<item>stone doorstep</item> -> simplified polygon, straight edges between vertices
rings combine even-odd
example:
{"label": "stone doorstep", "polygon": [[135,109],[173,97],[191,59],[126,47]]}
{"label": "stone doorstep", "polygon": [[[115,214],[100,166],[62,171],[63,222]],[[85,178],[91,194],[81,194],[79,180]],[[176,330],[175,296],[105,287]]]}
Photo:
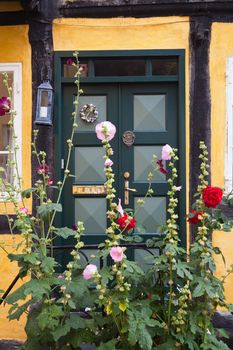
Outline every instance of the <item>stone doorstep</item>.
{"label": "stone doorstep", "polygon": [[[216,312],[213,319],[213,323],[216,328],[222,328],[226,330],[229,334],[229,339],[224,340],[227,344],[229,348],[233,350],[233,317],[232,313],[228,312],[225,312],[219,311],[217,312]],[[19,349],[22,344],[22,343],[17,341],[11,340],[0,340],[0,350],[14,350]],[[90,346],[87,345],[83,347],[83,350],[92,350],[94,346],[88,345]]]}
{"label": "stone doorstep", "polygon": [[17,341],[11,340],[0,340],[0,350],[11,350],[20,349],[20,347],[23,343]]}

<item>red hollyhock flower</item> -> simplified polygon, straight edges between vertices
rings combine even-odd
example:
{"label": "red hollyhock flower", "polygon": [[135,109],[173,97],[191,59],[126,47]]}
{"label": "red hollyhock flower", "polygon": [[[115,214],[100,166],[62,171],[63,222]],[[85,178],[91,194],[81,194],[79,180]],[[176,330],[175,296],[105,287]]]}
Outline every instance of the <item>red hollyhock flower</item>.
{"label": "red hollyhock flower", "polygon": [[208,186],[202,190],[202,196],[205,206],[209,208],[216,208],[216,207],[222,200],[223,194],[223,190],[217,187]]}
{"label": "red hollyhock flower", "polygon": [[119,224],[121,230],[123,230],[127,231],[131,229],[135,228],[136,224],[136,220],[132,218],[130,220],[127,214],[124,214],[123,216],[117,219],[117,223]]}
{"label": "red hollyhock flower", "polygon": [[46,174],[46,176],[49,172],[49,166],[46,164],[42,164],[38,167],[37,172],[39,174]]}
{"label": "red hollyhock flower", "polygon": [[66,61],[67,66],[68,65],[72,65],[74,62],[75,61],[71,58],[68,58]]}
{"label": "red hollyhock flower", "polygon": [[159,169],[158,169],[162,174],[167,175],[168,172],[167,171],[164,167],[162,159],[159,160],[158,159],[156,163],[159,167]]}
{"label": "red hollyhock flower", "polygon": [[6,96],[3,96],[0,100],[0,116],[4,116],[6,113],[10,111],[10,108],[11,106],[10,102]]}
{"label": "red hollyhock flower", "polygon": [[202,211],[200,211],[196,212],[195,210],[191,210],[189,214],[192,214],[192,217],[189,217],[187,221],[190,223],[195,224],[199,223],[200,221],[198,217],[200,215],[202,215]]}

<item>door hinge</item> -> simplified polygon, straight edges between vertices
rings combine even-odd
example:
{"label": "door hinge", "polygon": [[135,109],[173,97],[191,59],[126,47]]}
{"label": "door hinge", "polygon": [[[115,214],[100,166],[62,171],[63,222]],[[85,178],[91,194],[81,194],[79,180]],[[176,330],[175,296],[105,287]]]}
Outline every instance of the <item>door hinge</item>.
{"label": "door hinge", "polygon": [[64,169],[64,159],[61,159],[61,169]]}

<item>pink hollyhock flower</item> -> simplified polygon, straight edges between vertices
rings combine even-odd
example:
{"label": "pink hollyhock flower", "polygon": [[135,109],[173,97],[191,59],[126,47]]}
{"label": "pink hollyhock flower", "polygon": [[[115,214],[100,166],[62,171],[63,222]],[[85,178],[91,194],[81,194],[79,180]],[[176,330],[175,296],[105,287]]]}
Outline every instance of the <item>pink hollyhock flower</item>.
{"label": "pink hollyhock flower", "polygon": [[108,121],[105,121],[97,124],[95,129],[97,137],[100,140],[105,140],[109,141],[113,139],[115,135],[116,131],[116,129],[115,125]]}
{"label": "pink hollyhock flower", "polygon": [[110,255],[115,262],[120,262],[122,261],[124,257],[123,248],[119,246],[115,247],[112,247],[110,250]]}
{"label": "pink hollyhock flower", "polygon": [[108,158],[107,160],[106,158],[104,165],[106,166],[110,166],[110,168],[113,164],[112,160]]}
{"label": "pink hollyhock flower", "polygon": [[118,198],[118,204],[117,209],[121,216],[122,218],[124,215],[124,211],[121,204],[121,200],[122,199]]}
{"label": "pink hollyhock flower", "polygon": [[182,187],[183,186],[176,186],[176,191],[181,191]]}
{"label": "pink hollyhock flower", "polygon": [[48,174],[49,170],[49,166],[46,164],[41,164],[37,169],[37,173],[40,174],[46,174],[44,175]]}
{"label": "pink hollyhock flower", "polygon": [[53,180],[49,178],[47,182],[47,183],[49,186],[53,185]]}
{"label": "pink hollyhock flower", "polygon": [[19,209],[20,212],[24,214],[27,214],[28,213],[28,209],[25,207],[23,207]]}
{"label": "pink hollyhock flower", "polygon": [[93,278],[93,277],[97,272],[98,271],[97,266],[93,264],[90,264],[86,266],[83,272],[83,276],[85,280],[89,280],[89,279]]}
{"label": "pink hollyhock flower", "polygon": [[169,160],[171,159],[171,155],[172,149],[167,143],[164,147],[163,145],[162,152],[162,160]]}
{"label": "pink hollyhock flower", "polygon": [[10,102],[6,96],[3,96],[0,100],[0,116],[4,116],[6,113],[10,111],[10,108],[11,106]]}
{"label": "pink hollyhock flower", "polygon": [[167,171],[164,167],[162,159],[158,160],[157,160],[156,164],[157,164],[159,168],[158,169],[163,175],[167,175],[168,172]]}
{"label": "pink hollyhock flower", "polygon": [[68,65],[72,65],[74,62],[75,61],[71,58],[68,58],[66,61],[67,66]]}

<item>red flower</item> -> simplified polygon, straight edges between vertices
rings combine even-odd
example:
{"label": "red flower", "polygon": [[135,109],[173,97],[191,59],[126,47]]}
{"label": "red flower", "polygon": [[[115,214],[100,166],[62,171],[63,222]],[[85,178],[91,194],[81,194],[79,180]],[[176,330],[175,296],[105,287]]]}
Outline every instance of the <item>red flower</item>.
{"label": "red flower", "polygon": [[216,207],[222,200],[223,194],[223,190],[217,187],[208,186],[202,190],[202,196],[205,206],[209,208],[216,208]]}
{"label": "red flower", "polygon": [[39,174],[43,174],[47,175],[49,172],[49,166],[46,164],[42,164],[38,167],[37,172]]}
{"label": "red flower", "polygon": [[10,111],[10,108],[11,106],[10,102],[6,96],[3,96],[0,100],[0,116],[4,116],[6,113]]}
{"label": "red flower", "polygon": [[158,169],[162,174],[167,175],[168,172],[167,171],[164,167],[162,159],[159,160],[158,159],[156,163],[159,167],[159,169]]}
{"label": "red flower", "polygon": [[202,215],[202,211],[198,211],[196,212],[195,210],[191,210],[189,214],[193,215],[187,219],[189,220],[187,220],[189,223],[196,224],[200,222],[199,218],[197,217],[200,215]]}
{"label": "red flower", "polygon": [[67,65],[73,65],[74,61],[72,58],[68,58],[66,62]]}
{"label": "red flower", "polygon": [[119,224],[121,230],[123,230],[127,231],[131,229],[135,228],[136,224],[136,220],[132,218],[129,218],[127,214],[124,214],[123,216],[117,219],[117,223]]}

